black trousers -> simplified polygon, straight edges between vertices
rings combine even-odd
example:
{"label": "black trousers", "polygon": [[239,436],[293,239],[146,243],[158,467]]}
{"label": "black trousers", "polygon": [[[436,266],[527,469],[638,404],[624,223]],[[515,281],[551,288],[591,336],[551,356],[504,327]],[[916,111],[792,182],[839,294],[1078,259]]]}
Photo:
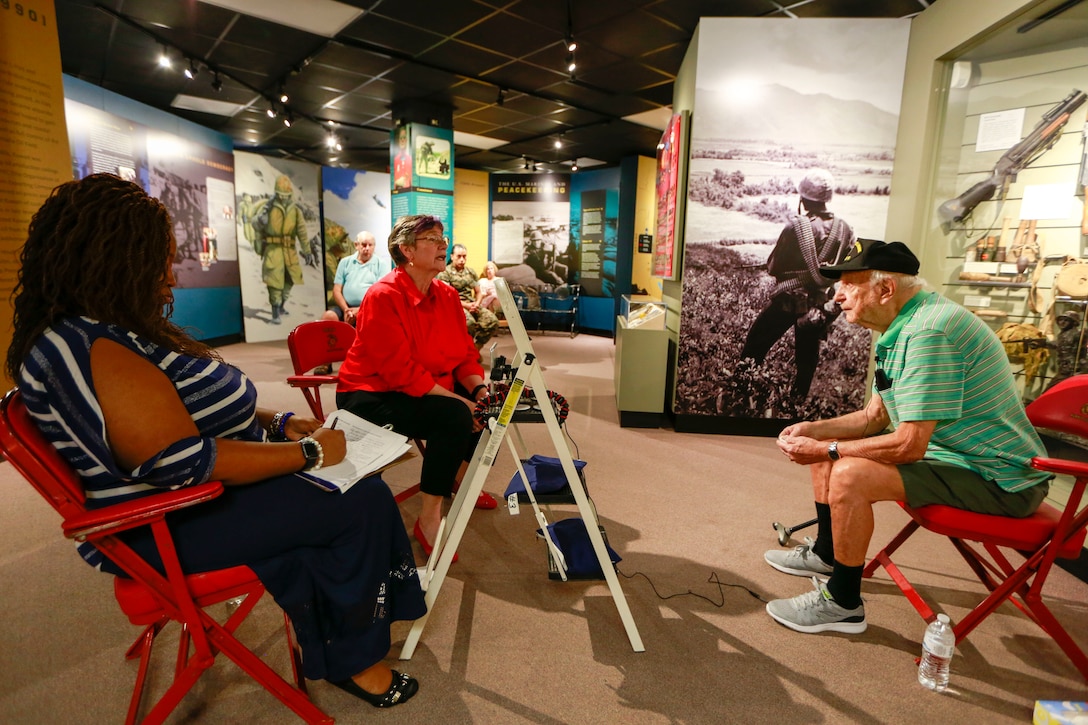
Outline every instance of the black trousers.
{"label": "black trousers", "polygon": [[795,325],[807,310],[797,311],[794,301],[787,294],[773,297],[754,322],[749,330],[741,355],[762,363],[770,349],[790,328],[794,326],[796,375],[792,390],[793,397],[803,398],[807,396],[819,361],[820,346],[824,333],[818,328],[803,328]]}
{"label": "black trousers", "polygon": [[[396,432],[412,438],[420,438],[427,441],[421,476],[420,489],[423,493],[446,497],[452,492],[458,470],[462,461],[470,461],[480,435],[473,432],[472,415],[465,403],[448,397],[436,395],[413,396],[399,392],[352,391],[336,393],[337,407],[351,412],[378,425],[391,425]],[[457,392],[468,398],[458,386]]]}

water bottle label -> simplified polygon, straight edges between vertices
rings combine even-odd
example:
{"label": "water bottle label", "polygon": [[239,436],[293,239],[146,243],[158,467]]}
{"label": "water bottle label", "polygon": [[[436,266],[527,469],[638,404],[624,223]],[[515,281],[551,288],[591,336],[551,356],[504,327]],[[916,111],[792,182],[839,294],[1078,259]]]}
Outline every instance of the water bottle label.
{"label": "water bottle label", "polygon": [[946,658],[951,658],[954,651],[954,644],[943,644],[937,636],[927,635],[924,640],[924,647],[928,652],[937,657]]}

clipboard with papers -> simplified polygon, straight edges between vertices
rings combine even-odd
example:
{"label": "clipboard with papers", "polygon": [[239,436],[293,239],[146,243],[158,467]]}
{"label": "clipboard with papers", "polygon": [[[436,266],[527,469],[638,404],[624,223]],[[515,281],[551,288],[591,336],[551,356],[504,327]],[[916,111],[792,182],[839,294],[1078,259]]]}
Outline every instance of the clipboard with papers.
{"label": "clipboard with papers", "polygon": [[412,457],[411,446],[406,436],[400,435],[389,428],[381,427],[345,410],[336,410],[330,414],[324,423],[324,427],[344,431],[347,446],[345,459],[339,463],[312,471],[301,472],[297,474],[319,487],[331,492],[344,492],[360,480]]}

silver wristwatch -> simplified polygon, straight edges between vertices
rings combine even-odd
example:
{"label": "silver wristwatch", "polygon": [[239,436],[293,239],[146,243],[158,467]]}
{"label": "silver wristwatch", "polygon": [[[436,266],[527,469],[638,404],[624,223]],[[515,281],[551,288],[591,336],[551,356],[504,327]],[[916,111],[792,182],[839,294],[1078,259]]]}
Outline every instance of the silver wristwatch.
{"label": "silver wristwatch", "polygon": [[838,450],[838,441],[832,441],[828,446],[827,450],[829,459],[833,461],[840,460],[841,456]]}

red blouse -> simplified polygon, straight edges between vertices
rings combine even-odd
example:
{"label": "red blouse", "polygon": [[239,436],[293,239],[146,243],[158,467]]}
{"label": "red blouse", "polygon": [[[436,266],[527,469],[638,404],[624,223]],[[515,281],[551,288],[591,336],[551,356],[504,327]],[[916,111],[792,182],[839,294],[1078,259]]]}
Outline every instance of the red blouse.
{"label": "red blouse", "polygon": [[457,290],[438,280],[433,280],[426,295],[421,293],[403,269],[397,268],[370,287],[361,304],[356,322],[357,336],[339,371],[338,392],[365,391],[377,392],[398,391],[417,397],[426,394],[437,384],[452,392],[455,383],[474,375],[484,376],[478,353],[468,332],[464,313]]}

